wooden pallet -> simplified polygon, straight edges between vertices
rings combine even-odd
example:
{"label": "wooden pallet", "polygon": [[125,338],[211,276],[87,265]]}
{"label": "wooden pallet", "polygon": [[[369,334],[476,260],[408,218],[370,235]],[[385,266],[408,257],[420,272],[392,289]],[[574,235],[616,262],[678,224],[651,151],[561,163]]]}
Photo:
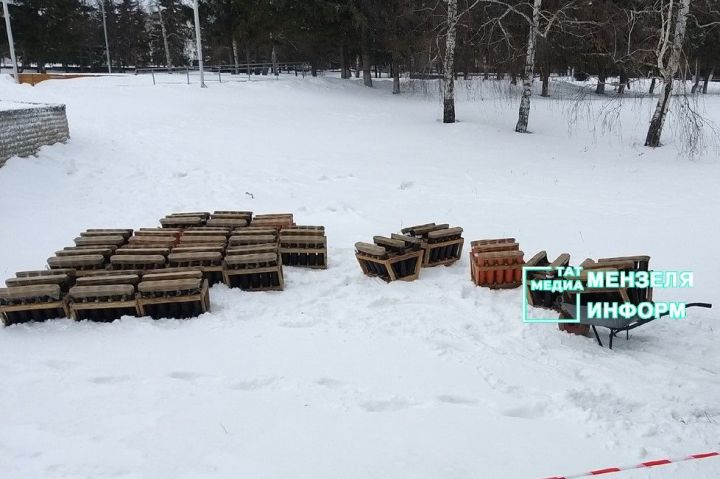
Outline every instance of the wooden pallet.
{"label": "wooden pallet", "polygon": [[223,275],[225,284],[232,288],[236,287],[248,291],[283,290],[284,282],[282,266],[276,246],[273,252],[255,252],[243,254],[227,254],[224,261]]}
{"label": "wooden pallet", "polygon": [[168,267],[191,268],[196,268],[202,271],[204,276],[208,281],[211,286],[215,284],[223,281],[223,253],[215,251],[185,252],[179,252],[173,251],[168,257]]}
{"label": "wooden pallet", "polygon": [[210,311],[209,288],[208,280],[202,278],[202,272],[197,270],[180,273],[156,273],[145,275],[142,282],[138,286],[137,304],[141,315],[151,317],[155,319],[168,318],[182,319],[196,317],[203,313]]}
{"label": "wooden pallet", "polygon": [[43,284],[45,285],[22,286],[7,288],[0,288],[0,319],[5,326],[32,321],[40,321],[69,316],[67,303],[59,285],[55,284]]}
{"label": "wooden pallet", "polygon": [[247,211],[229,211],[215,211],[210,217],[207,224],[214,227],[226,227],[231,229],[245,227],[249,225],[252,219],[253,212]]}
{"label": "wooden pallet", "polygon": [[102,322],[111,322],[124,316],[138,316],[137,302],[135,296],[135,285],[139,280],[138,275],[116,275],[107,277],[97,276],[83,284],[74,286],[68,294],[68,302],[71,316],[75,321],[88,320]]}
{"label": "wooden pallet", "polygon": [[[282,259],[282,264],[286,266],[295,266],[322,269],[327,269],[327,240],[323,230],[297,229],[283,229],[280,234],[279,241],[280,247],[279,251]],[[299,232],[308,233],[303,235]]]}
{"label": "wooden pallet", "polygon": [[[392,240],[392,238],[376,237],[374,239],[389,246],[394,245],[394,251],[380,245],[360,242],[355,244],[356,252],[356,258],[364,274],[368,276],[376,276],[387,282],[399,280],[406,281],[413,281],[419,277],[424,252],[418,247],[415,251],[405,249],[405,243],[400,240]],[[397,243],[393,243],[385,240],[391,240]]]}

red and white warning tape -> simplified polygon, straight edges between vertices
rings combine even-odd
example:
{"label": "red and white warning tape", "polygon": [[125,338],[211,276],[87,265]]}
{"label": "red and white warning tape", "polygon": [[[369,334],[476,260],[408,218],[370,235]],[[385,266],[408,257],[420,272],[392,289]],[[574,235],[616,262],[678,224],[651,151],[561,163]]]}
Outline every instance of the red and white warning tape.
{"label": "red and white warning tape", "polygon": [[572,479],[596,476],[635,469],[649,468],[674,463],[706,458],[720,456],[720,452],[710,452],[708,453],[696,454],[684,457],[669,459],[663,459],[645,462],[638,464],[627,466],[599,469],[577,474],[561,476],[555,476],[544,478],[545,479]]}

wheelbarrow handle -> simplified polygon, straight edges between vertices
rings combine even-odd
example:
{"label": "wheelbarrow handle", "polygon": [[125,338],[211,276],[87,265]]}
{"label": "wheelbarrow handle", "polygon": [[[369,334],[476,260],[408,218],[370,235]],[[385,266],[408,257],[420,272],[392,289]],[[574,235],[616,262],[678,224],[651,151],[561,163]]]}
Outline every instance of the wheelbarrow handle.
{"label": "wheelbarrow handle", "polygon": [[708,308],[712,308],[712,304],[710,303],[687,303],[685,306],[686,308],[691,307],[697,307]]}
{"label": "wheelbarrow handle", "polygon": [[[712,308],[712,304],[710,303],[686,303],[685,308],[693,307]],[[661,314],[657,317],[662,317],[667,316],[671,313],[670,312],[666,312]]]}

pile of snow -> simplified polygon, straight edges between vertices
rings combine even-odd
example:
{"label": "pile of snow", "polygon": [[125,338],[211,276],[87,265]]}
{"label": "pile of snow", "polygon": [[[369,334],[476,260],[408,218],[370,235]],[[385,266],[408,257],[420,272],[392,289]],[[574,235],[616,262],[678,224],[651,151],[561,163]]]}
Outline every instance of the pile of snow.
{"label": "pile of snow", "polygon": [[[513,133],[518,104],[507,95],[473,83],[459,85],[458,124],[443,125],[436,95],[391,95],[386,81],[369,90],[355,81],[286,77],[276,81],[214,83],[202,90],[195,84],[153,84],[149,76],[120,76],[44,82],[34,87],[0,81],[0,99],[66,104],[71,133],[69,143],[44,148],[36,158],[12,159],[0,170],[0,213],[5,229],[0,238],[0,278],[12,277],[15,271],[38,268],[86,227],[154,227],[162,216],[173,211],[247,209],[260,213],[294,212],[298,223],[326,225],[329,245],[329,269],[321,272],[287,268],[285,292],[249,293],[218,286],[211,288],[212,313],[187,321],[126,318],[108,325],[64,320],[8,327],[0,331],[0,398],[0,468],[6,477],[300,478],[447,477],[534,478],[712,450],[720,447],[720,337],[716,312],[691,310],[685,321],[660,320],[616,341],[614,351],[598,347],[593,339],[563,334],[553,325],[524,325],[521,321],[521,290],[491,291],[471,284],[467,257],[453,266],[423,270],[418,282],[389,284],[362,276],[353,254],[353,243],[431,220],[463,226],[466,240],[515,236],[528,257],[544,248],[552,256],[568,251],[575,265],[586,258],[649,253],[654,269],[695,271],[694,289],[655,291],[655,299],[718,302],[717,207],[720,202],[718,153],[711,149],[691,161],[681,155],[671,128],[664,133],[665,147],[653,151],[642,146],[653,99],[632,98],[622,102],[612,133],[583,120],[568,128],[568,100],[533,98],[529,135]],[[720,470],[720,459],[709,459],[616,477],[715,478]],[[720,124],[720,95],[702,97],[705,113]],[[602,115],[603,101],[592,100],[585,119]]]}

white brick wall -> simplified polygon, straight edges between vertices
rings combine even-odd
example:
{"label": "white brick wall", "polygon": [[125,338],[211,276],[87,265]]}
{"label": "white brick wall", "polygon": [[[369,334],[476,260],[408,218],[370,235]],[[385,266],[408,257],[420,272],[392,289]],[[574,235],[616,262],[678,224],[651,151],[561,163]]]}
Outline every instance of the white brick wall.
{"label": "white brick wall", "polygon": [[28,108],[4,110],[0,110],[0,166],[1,168],[7,159],[13,156],[25,157],[35,154],[41,146],[66,141],[69,137],[69,132],[65,105],[34,105],[28,104]]}

